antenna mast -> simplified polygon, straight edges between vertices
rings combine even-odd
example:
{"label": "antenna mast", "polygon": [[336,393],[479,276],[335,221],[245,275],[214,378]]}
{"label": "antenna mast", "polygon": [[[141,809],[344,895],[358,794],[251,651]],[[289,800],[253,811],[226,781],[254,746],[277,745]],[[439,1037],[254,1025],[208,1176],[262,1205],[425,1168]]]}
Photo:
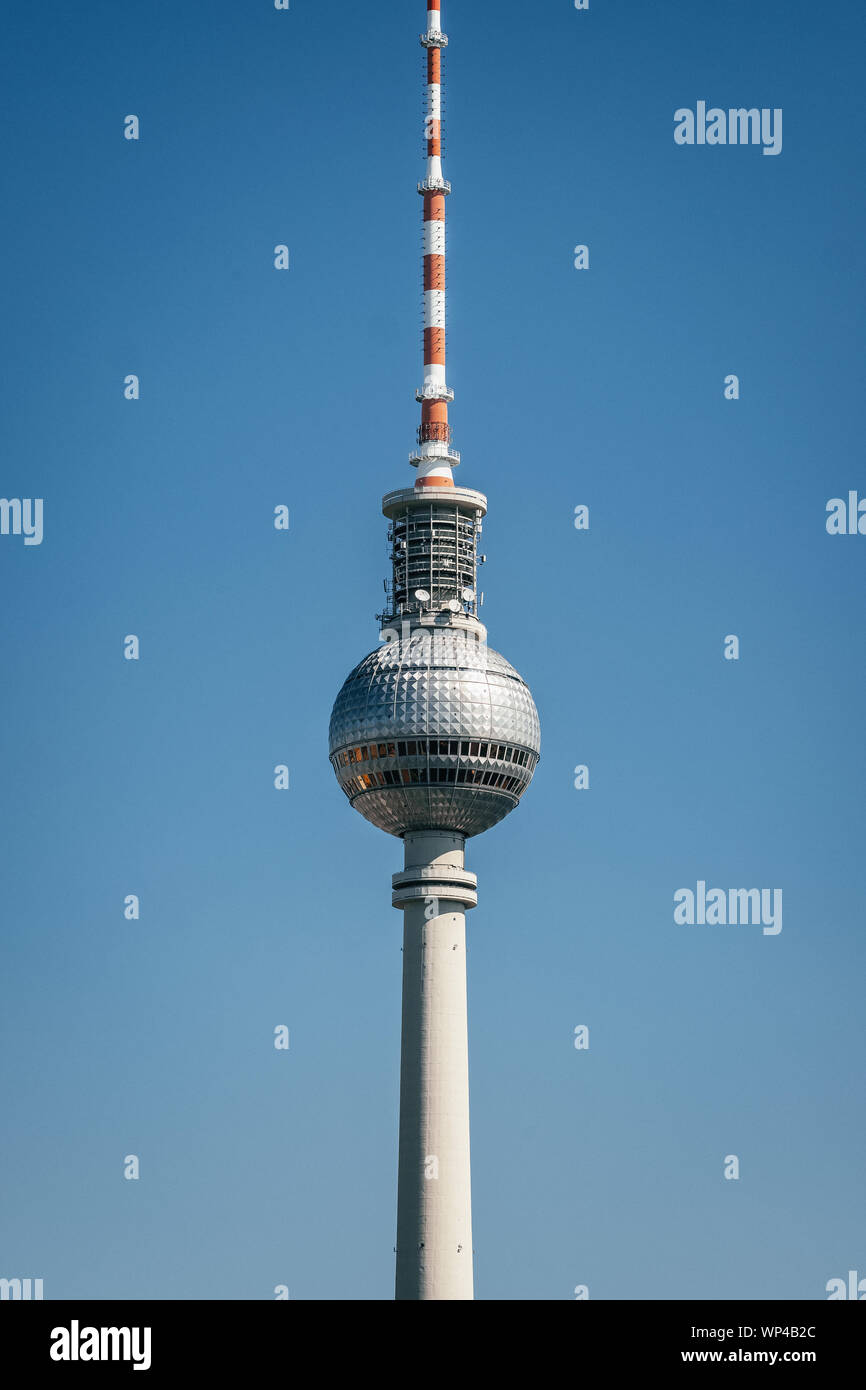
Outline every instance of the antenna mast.
{"label": "antenna mast", "polygon": [[440,0],[427,0],[427,32],[420,36],[427,53],[425,135],[427,153],[426,176],[417,188],[423,199],[424,330],[423,335],[423,384],[415,396],[423,408],[417,437],[418,449],[410,455],[410,462],[419,470],[415,488],[453,486],[452,469],[460,463],[460,455],[452,447],[447,407],[455,395],[446,383],[446,231],[446,199],[452,188],[442,175],[442,56],[449,39],[441,30]]}

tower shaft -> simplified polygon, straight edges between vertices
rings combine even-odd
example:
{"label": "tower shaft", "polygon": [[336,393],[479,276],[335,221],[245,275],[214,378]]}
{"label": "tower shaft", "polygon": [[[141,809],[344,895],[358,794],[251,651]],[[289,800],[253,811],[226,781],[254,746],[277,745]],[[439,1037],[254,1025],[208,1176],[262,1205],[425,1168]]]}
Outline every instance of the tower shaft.
{"label": "tower shaft", "polygon": [[470,1162],[465,912],[476,903],[475,876],[464,870],[464,836],[445,831],[425,831],[405,835],[405,872],[394,876],[393,904],[404,911],[403,979],[396,1283],[397,1300],[469,1300],[473,1299]]}

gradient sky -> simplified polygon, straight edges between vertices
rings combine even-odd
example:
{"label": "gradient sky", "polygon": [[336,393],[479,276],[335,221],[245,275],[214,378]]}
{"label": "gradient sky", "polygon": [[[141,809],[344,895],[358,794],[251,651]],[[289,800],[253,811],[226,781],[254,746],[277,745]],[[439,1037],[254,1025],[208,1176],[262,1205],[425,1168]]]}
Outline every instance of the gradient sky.
{"label": "gradient sky", "polygon": [[[284,14],[266,0],[93,0],[78,4],[10,2],[4,21],[2,495],[46,499],[43,544],[0,535],[2,878],[0,1277],[43,1277],[45,1297],[267,1299],[284,1283],[295,1300],[393,1297],[402,920],[389,901],[402,847],[350,811],[326,758],[329,709],[346,674],[375,645],[387,560],[381,495],[410,481],[420,367],[421,0],[368,6],[299,0]],[[468,931],[476,1296],[485,1299],[648,1298],[822,1298],[828,1279],[866,1268],[863,1111],[865,536],[828,537],[826,500],[866,486],[863,458],[863,6],[852,1],[761,0],[496,4],[446,0],[446,165],[449,199],[449,368],[460,483],[488,493],[484,609],[490,640],[531,683],[542,721],[542,763],[517,813],[467,848],[480,893]],[[697,104],[783,108],[783,152],[674,145],[674,110]],[[702,879],[712,886],[783,888],[784,928],[676,926],[672,894]],[[141,375],[141,400],[123,400],[125,374]],[[122,660],[125,634],[140,636],[141,660]],[[141,895],[141,920],[123,919],[127,893]],[[573,269],[575,244],[590,245],[590,271]],[[273,269],[275,244],[290,246],[291,270]],[[723,399],[726,374],[740,375],[741,400]],[[273,1050],[275,1025],[291,1028],[290,1051]],[[590,766],[590,790],[573,789],[574,765]],[[138,143],[122,138],[128,112],[142,121]],[[287,535],[271,525],[279,503],[292,511]],[[142,1178],[124,1181],[123,1156],[135,1153]],[[740,1157],[740,1181],[723,1179],[725,1155]],[[278,763],[290,766],[291,790],[273,790]],[[740,637],[740,661],[722,659],[728,633]],[[572,1046],[577,1024],[590,1026],[589,1051]],[[590,531],[572,526],[579,503],[590,506]]]}

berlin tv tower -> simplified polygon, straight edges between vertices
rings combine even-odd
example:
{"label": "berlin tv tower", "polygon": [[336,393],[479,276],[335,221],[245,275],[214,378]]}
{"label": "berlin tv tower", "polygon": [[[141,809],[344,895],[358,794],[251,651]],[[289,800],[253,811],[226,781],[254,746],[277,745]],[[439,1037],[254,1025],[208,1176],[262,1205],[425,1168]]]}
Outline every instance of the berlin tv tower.
{"label": "berlin tv tower", "polygon": [[471,1215],[465,913],[477,904],[476,876],[464,868],[465,841],[495,825],[517,806],[534,773],[540,750],[539,722],[531,692],[516,670],[487,644],[487,631],[479,619],[478,550],[487,503],[482,493],[454,485],[453,470],[461,461],[453,446],[447,410],[455,395],[446,382],[445,207],[451,188],[442,173],[442,56],[448,40],[441,27],[440,0],[427,0],[427,29],[420,39],[427,52],[426,175],[417,188],[423,199],[425,306],[421,422],[410,462],[418,471],[414,486],[391,491],[383,499],[392,567],[384,612],[379,615],[383,644],[363,659],[347,677],[332,710],[329,739],[331,764],[352,806],[373,824],[405,841],[405,869],[393,876],[392,904],[404,914],[396,1281],[397,1300],[470,1300],[474,1297]]}

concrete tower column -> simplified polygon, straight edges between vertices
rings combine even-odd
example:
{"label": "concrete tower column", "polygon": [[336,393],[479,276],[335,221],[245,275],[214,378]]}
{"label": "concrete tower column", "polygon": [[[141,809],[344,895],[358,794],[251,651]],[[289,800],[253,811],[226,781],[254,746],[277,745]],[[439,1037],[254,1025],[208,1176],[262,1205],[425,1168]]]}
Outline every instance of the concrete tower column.
{"label": "concrete tower column", "polygon": [[405,871],[393,876],[393,904],[404,911],[403,980],[396,1279],[397,1300],[472,1300],[473,1295],[470,1162],[465,912],[477,904],[476,877],[464,869],[464,836],[435,829],[405,834]]}

